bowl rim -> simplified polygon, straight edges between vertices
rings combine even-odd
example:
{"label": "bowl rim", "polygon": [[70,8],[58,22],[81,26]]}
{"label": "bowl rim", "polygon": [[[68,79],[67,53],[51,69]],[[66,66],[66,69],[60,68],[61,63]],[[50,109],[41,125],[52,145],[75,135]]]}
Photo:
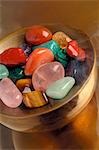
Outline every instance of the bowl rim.
{"label": "bowl rim", "polygon": [[[77,30],[86,35],[88,38],[93,49],[94,56],[93,65],[90,73],[86,80],[85,80],[83,85],[81,87],[73,96],[68,99],[68,101],[63,101],[61,104],[54,108],[53,106],[52,108],[47,110],[43,112],[39,112],[35,114],[30,114],[22,116],[18,116],[8,115],[0,112],[0,116],[13,119],[23,119],[33,117],[38,117],[42,115],[46,114],[58,109],[63,106],[67,103],[74,99],[76,96],[80,94],[80,93],[83,89],[89,80],[94,69],[95,69],[96,63],[96,53],[95,49],[93,45],[93,43],[89,36],[83,31],[78,28],[79,29],[74,28],[70,26],[61,24],[56,24],[57,23],[53,24],[38,24],[41,25],[45,26],[45,27],[49,25],[51,26],[55,25],[53,26],[57,25],[57,26],[59,25],[66,28],[67,27],[71,28],[72,29]],[[31,27],[32,26],[25,26],[27,27],[23,27],[19,28],[16,30],[8,34],[1,39],[0,40],[0,44],[3,44],[1,43],[7,40],[11,37],[15,35],[19,32],[21,33],[22,31],[22,33],[27,30],[27,29]]]}

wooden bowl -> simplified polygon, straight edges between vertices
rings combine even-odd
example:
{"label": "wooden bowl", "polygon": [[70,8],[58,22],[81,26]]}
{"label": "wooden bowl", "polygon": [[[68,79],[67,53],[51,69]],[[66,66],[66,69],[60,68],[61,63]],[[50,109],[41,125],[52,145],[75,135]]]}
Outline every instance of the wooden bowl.
{"label": "wooden bowl", "polygon": [[[96,57],[95,52],[89,38],[86,34],[81,31],[67,26],[53,25],[49,24],[51,25],[44,25],[49,28],[53,33],[57,31],[63,31],[73,39],[76,39],[82,48],[86,49],[86,53],[88,57],[87,64],[84,65],[88,67],[87,77],[81,82],[83,83],[74,86],[74,87],[65,98],[59,101],[50,100],[49,104],[45,106],[39,108],[33,109],[29,109],[23,106],[17,107],[19,108],[13,109],[9,108],[2,103],[2,101],[0,101],[0,123],[4,125],[11,129],[19,131],[29,132],[38,131],[52,130],[63,127],[65,125],[73,119],[88,103],[91,99],[93,95],[95,89],[97,76],[96,65]],[[11,34],[7,36],[7,37],[0,41],[0,53],[1,53],[6,49],[12,47],[19,47],[24,41],[24,35],[27,29],[28,28],[22,28]]]}

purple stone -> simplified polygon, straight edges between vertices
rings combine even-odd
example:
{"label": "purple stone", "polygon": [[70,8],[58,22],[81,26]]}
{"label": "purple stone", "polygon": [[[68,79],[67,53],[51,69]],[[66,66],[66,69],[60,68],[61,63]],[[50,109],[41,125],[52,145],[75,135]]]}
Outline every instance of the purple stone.
{"label": "purple stone", "polygon": [[31,54],[32,50],[30,46],[28,44],[24,43],[20,46],[24,51],[27,56],[29,56]]}
{"label": "purple stone", "polygon": [[86,59],[84,62],[80,62],[77,60],[71,60],[69,64],[67,65],[66,72],[66,76],[71,76],[75,78],[76,82],[76,84],[78,84],[82,83],[86,80],[89,75],[89,69],[90,71],[89,67],[90,69],[88,61]]}

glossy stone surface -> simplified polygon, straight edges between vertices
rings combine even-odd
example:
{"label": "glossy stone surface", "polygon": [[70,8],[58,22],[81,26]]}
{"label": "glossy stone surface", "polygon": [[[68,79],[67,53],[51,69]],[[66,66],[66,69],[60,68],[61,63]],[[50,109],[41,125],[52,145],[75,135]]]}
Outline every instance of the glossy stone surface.
{"label": "glossy stone surface", "polygon": [[47,48],[51,50],[53,53],[55,57],[57,53],[60,49],[60,46],[59,45],[56,41],[52,40],[51,40],[47,42],[39,45],[37,46],[32,47],[32,51],[33,50],[37,48],[42,48],[40,47],[44,48]]}
{"label": "glossy stone surface", "polygon": [[5,66],[1,64],[0,65],[0,79],[2,79],[9,76],[9,72],[6,66]]}
{"label": "glossy stone surface", "polygon": [[25,76],[24,73],[24,69],[21,67],[15,67],[13,68],[9,68],[9,78],[10,78],[15,81],[16,80],[23,78]]}
{"label": "glossy stone surface", "polygon": [[25,87],[32,87],[32,80],[29,78],[25,78],[27,79],[23,79],[17,80],[16,85],[20,91],[23,91]]}
{"label": "glossy stone surface", "polygon": [[65,97],[71,89],[75,83],[75,79],[71,77],[65,77],[61,79],[56,81],[56,82],[53,83],[49,86],[48,87],[46,91],[47,96],[48,96],[54,99],[61,99]]}
{"label": "glossy stone surface", "polygon": [[55,59],[61,63],[64,67],[66,67],[69,60],[69,58],[65,50],[65,53],[64,51],[60,49],[57,53],[55,57]]}
{"label": "glossy stone surface", "polygon": [[72,60],[72,62],[71,60],[67,66],[66,71],[66,76],[71,76],[75,78],[76,82],[76,84],[78,84],[82,83],[87,79],[89,72],[90,68],[89,70],[90,67],[88,66],[91,64],[88,64],[87,60],[84,62],[80,62],[77,60]]}
{"label": "glossy stone surface", "polygon": [[47,99],[44,99],[43,94],[39,91],[31,91],[33,92],[23,93],[23,103],[24,103],[26,107],[33,108],[39,107],[43,106],[49,102],[45,100]]}
{"label": "glossy stone surface", "polygon": [[0,54],[0,63],[3,64],[7,65],[8,66],[15,66],[20,64],[24,64],[26,61],[26,55],[25,55],[23,50],[20,48],[10,48],[4,51],[4,52]]}
{"label": "glossy stone surface", "polygon": [[25,87],[23,91],[21,92],[23,93],[27,93],[31,92],[31,89],[29,87]]}
{"label": "glossy stone surface", "polygon": [[53,61],[54,59],[54,55],[53,54],[49,49],[45,48],[38,48],[34,50],[29,57],[27,63],[26,64],[25,71],[25,75],[32,75],[35,70],[36,69],[41,65],[46,63],[49,62]]}
{"label": "glossy stone surface", "polygon": [[12,81],[8,78],[5,78],[1,80],[0,83],[0,98],[5,105],[9,107],[14,108],[18,107],[22,102],[22,95],[18,89]]}
{"label": "glossy stone surface", "polygon": [[45,42],[49,41],[52,37],[52,35],[51,31],[49,31],[46,27],[38,25],[39,26],[33,26],[28,29],[25,36],[26,40],[29,44],[38,45]]}
{"label": "glossy stone surface", "polygon": [[28,44],[24,43],[20,46],[24,51],[24,54],[25,52],[26,56],[29,56],[32,51],[31,45],[30,47]]}
{"label": "glossy stone surface", "polygon": [[32,77],[32,81],[34,89],[37,90],[45,91],[49,85],[56,81],[57,80],[58,80],[64,77],[64,69],[62,65],[58,62],[50,62],[52,63],[47,63],[43,65],[42,65],[38,68],[36,69]]}
{"label": "glossy stone surface", "polygon": [[[67,45],[68,45],[68,41],[71,41],[71,39],[69,39],[69,37],[64,32],[61,32],[61,31],[57,32],[53,34],[52,39],[55,40],[60,46],[63,49],[67,48]],[[69,39],[69,40],[68,39]]]}
{"label": "glossy stone surface", "polygon": [[71,57],[77,57],[79,53],[79,47],[77,41],[73,40],[69,42],[66,50],[67,54]]}

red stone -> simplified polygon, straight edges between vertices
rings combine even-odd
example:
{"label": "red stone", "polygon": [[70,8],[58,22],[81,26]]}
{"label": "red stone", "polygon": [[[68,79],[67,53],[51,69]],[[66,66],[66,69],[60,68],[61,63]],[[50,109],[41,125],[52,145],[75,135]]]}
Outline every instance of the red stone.
{"label": "red stone", "polygon": [[79,47],[79,53],[77,57],[77,60],[82,61],[84,61],[86,57],[85,51],[83,49]]}
{"label": "red stone", "polygon": [[67,50],[66,49],[67,54],[71,57],[77,57],[79,53],[79,47],[77,41],[73,40],[68,43]]}
{"label": "red stone", "polygon": [[29,44],[38,45],[40,44],[48,41],[51,40],[52,37],[52,33],[46,28],[42,26],[34,26],[30,27],[27,31],[25,36],[26,40]]}
{"label": "red stone", "polygon": [[26,57],[23,50],[20,48],[10,48],[4,51],[4,52],[0,54],[0,63],[3,64],[7,65],[8,66],[14,66],[20,64],[24,64],[26,61]]}
{"label": "red stone", "polygon": [[27,63],[26,64],[25,71],[25,75],[32,75],[32,74],[35,70],[35,69],[41,65],[42,64],[46,64],[44,63],[50,62],[54,60],[54,56],[52,52],[53,51],[48,50],[50,49],[44,48],[38,48],[34,50],[29,57]]}

